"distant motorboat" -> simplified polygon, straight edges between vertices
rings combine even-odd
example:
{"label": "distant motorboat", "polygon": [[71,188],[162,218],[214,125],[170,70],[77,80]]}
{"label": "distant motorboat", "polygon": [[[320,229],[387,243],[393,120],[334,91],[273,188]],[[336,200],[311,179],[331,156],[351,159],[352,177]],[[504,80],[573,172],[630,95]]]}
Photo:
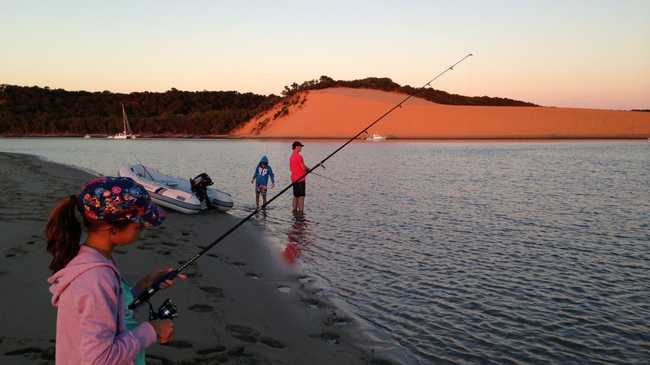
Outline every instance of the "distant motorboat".
{"label": "distant motorboat", "polygon": [[371,141],[383,141],[387,139],[385,136],[383,136],[373,133],[373,134],[367,137],[366,140]]}
{"label": "distant motorboat", "polygon": [[82,138],[86,139],[90,139],[92,137],[88,134],[87,134]]}
{"label": "distant motorboat", "polygon": [[130,139],[136,139],[136,135],[132,133],[128,119],[128,118],[125,111],[124,105],[122,103],[123,125],[123,131],[114,135],[111,135],[106,138],[111,139],[115,139],[119,140]]}

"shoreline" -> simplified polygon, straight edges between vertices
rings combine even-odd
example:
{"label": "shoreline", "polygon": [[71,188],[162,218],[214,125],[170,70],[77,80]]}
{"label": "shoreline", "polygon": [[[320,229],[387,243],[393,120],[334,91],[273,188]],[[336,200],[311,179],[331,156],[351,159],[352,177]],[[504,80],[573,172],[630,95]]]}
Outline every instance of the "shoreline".
{"label": "shoreline", "polygon": [[[249,224],[236,232],[187,270],[189,279],[156,296],[153,305],[159,305],[166,297],[172,297],[179,310],[174,340],[167,346],[154,345],[147,350],[147,364],[169,364],[179,362],[202,363],[304,363],[308,361],[315,364],[348,363],[408,363],[399,346],[374,337],[368,330],[368,324],[351,315],[332,298],[328,298],[326,288],[314,278],[301,274],[299,269],[282,266],[280,250],[264,232],[264,228]],[[49,257],[44,248],[43,228],[49,211],[61,197],[77,191],[93,175],[74,167],[51,162],[38,156],[2,152],[0,156],[0,169],[6,177],[0,186],[5,192],[0,200],[0,227],[3,231],[0,282],[6,292],[10,292],[5,301],[6,308],[21,308],[0,314],[3,327],[0,331],[0,359],[3,364],[40,360],[45,363],[53,363],[56,311],[51,305],[46,280],[50,273],[47,267]],[[115,250],[115,258],[124,277],[131,282],[157,268],[176,265],[213,240],[215,234],[231,226],[240,219],[217,211],[190,217],[169,211],[168,218],[160,228],[144,231],[137,243]],[[146,318],[146,311],[138,310],[138,319]]]}
{"label": "shoreline", "polygon": [[[368,141],[365,139],[355,139],[359,142],[371,142],[375,143],[388,142],[407,142],[411,141],[434,142],[516,142],[555,141],[559,142],[570,141],[643,141],[650,140],[650,136],[646,137],[558,137],[551,138],[541,137],[468,137],[446,138],[429,138],[425,137],[419,138],[392,138],[389,136],[386,140],[378,141]],[[334,137],[290,136],[236,136],[221,135],[217,136],[169,136],[139,137],[134,140],[124,140],[130,142],[141,140],[204,140],[208,141],[215,140],[249,140],[254,141],[258,140],[267,141],[292,141],[297,139],[301,140],[318,141],[346,141],[350,137]],[[71,139],[100,140],[115,141],[104,137],[95,137],[87,138],[77,135],[40,135],[10,136],[0,135],[0,139]]]}

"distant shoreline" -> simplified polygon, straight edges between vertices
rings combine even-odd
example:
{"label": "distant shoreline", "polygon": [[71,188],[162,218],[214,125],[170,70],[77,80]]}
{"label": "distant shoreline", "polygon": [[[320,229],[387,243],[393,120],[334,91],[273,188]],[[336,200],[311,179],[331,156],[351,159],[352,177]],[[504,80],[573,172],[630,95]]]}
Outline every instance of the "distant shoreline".
{"label": "distant shoreline", "polygon": [[[644,141],[650,138],[650,136],[634,138],[628,137],[590,137],[556,137],[552,138],[540,137],[489,137],[491,138],[477,137],[441,138],[388,138],[384,141],[379,142],[367,141],[374,143],[384,143],[394,141],[448,141],[452,142],[461,141],[490,141],[501,142],[532,141],[606,141],[610,140],[615,141]],[[167,139],[171,140],[175,139],[182,140],[268,140],[272,141],[305,140],[309,140],[318,141],[322,140],[343,141],[349,139],[342,137],[312,137],[296,136],[276,137],[258,136],[204,135],[191,136],[183,135],[176,136],[164,135],[139,137],[135,140],[161,140]],[[86,139],[83,135],[70,135],[66,134],[58,135],[0,135],[0,138],[9,139],[42,139],[57,138]],[[87,139],[95,140],[112,140],[104,136],[93,136]],[[367,142],[364,138],[357,141]],[[132,143],[134,140],[127,140]]]}

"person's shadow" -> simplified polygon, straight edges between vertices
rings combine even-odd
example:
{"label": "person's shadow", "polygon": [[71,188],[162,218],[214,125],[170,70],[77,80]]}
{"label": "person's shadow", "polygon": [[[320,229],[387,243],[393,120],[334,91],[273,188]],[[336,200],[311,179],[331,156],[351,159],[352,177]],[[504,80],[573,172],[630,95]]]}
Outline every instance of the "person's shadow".
{"label": "person's shadow", "polygon": [[303,251],[311,244],[312,240],[309,228],[310,221],[305,216],[304,212],[293,212],[293,222],[287,233],[287,243],[283,251],[283,258],[290,264],[294,264],[299,257],[301,256]]}

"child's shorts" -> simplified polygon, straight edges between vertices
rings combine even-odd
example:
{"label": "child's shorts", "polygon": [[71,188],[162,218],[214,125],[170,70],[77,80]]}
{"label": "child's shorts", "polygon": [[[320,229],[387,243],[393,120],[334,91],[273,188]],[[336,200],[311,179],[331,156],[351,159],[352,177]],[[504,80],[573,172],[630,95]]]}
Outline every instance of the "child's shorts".
{"label": "child's shorts", "polygon": [[264,196],[267,194],[267,185],[260,185],[256,184],[256,189],[255,187],[256,192]]}

